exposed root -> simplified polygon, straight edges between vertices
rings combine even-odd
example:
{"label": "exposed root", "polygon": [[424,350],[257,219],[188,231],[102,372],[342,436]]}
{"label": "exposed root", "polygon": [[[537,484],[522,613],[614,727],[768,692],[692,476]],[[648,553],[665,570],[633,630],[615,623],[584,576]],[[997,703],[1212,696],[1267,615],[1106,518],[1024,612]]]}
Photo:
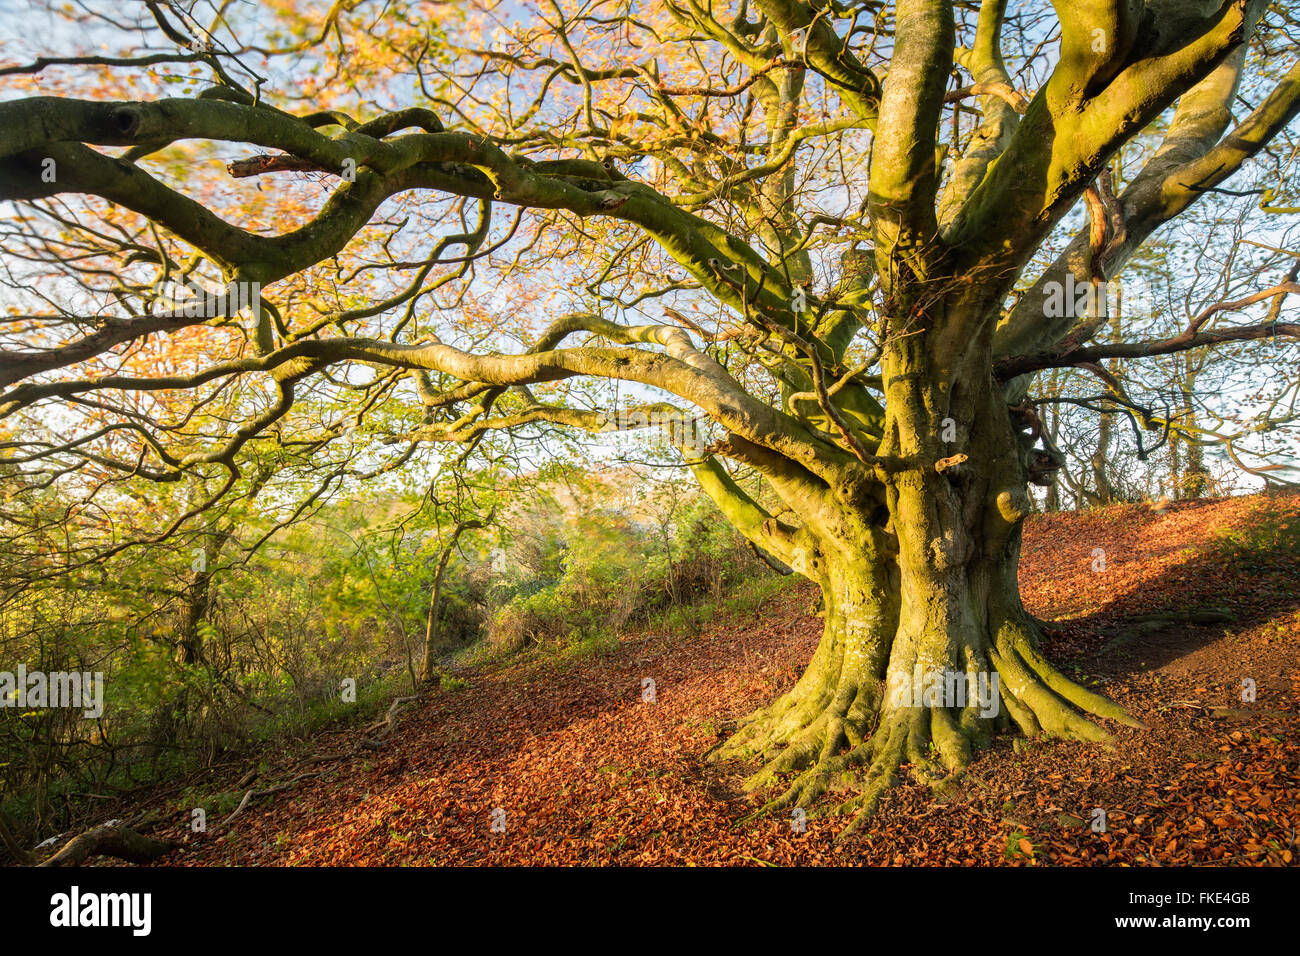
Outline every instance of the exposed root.
{"label": "exposed root", "polygon": [[[714,750],[715,759],[764,757],[762,767],[745,781],[745,789],[753,793],[784,785],[779,794],[738,822],[743,823],[794,807],[808,811],[808,817],[853,814],[849,824],[835,837],[839,841],[861,831],[905,766],[916,781],[934,787],[950,783],[963,773],[976,750],[987,745],[994,733],[1016,725],[1026,736],[1042,735],[1107,744],[1114,742],[1110,733],[1084,715],[1099,717],[1137,728],[1145,727],[1118,705],[1071,682],[1038,652],[1030,634],[1020,627],[1003,626],[986,655],[999,677],[996,712],[982,712],[970,702],[964,707],[881,705],[879,692],[851,686],[832,695],[822,692],[801,701],[795,690],[747,720],[737,734]],[[829,794],[845,794],[844,798],[813,805]]]}

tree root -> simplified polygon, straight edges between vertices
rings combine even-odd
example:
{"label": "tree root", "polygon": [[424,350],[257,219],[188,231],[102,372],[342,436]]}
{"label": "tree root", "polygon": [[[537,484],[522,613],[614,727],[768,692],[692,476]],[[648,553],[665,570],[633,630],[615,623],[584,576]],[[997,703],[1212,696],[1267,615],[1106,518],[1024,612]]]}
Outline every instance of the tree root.
{"label": "tree root", "polygon": [[[852,814],[850,822],[836,837],[837,842],[861,831],[905,766],[916,781],[937,788],[961,777],[975,750],[987,745],[996,730],[1016,726],[1027,736],[1048,736],[1110,745],[1115,738],[1087,716],[1111,720],[1137,729],[1146,727],[1118,705],[1070,681],[1038,652],[1029,629],[1006,625],[986,652],[998,675],[999,710],[983,716],[969,702],[964,709],[923,706],[880,706],[879,686],[844,686],[834,694],[823,691],[800,700],[799,687],[743,721],[735,734],[708,755],[715,760],[763,758],[762,766],[744,782],[746,791],[757,792],[783,786],[781,793],[738,821],[738,825],[790,808],[806,810],[809,817]],[[848,792],[848,797],[813,808],[827,794]]]}

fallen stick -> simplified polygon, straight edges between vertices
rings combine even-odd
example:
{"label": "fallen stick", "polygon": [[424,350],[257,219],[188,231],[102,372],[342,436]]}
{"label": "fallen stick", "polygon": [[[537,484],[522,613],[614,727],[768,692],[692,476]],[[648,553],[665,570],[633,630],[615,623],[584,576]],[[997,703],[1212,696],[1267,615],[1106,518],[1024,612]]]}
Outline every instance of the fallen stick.
{"label": "fallen stick", "polygon": [[253,789],[249,789],[244,796],[237,808],[224,820],[217,825],[217,829],[227,826],[245,807],[255,792]]}
{"label": "fallen stick", "polygon": [[270,796],[288,789],[305,779],[310,779],[321,775],[324,771],[300,774],[285,783],[280,784],[260,790],[251,789],[246,792],[239,805],[230,815],[213,827],[211,832],[215,833],[229,825],[239,813],[243,811],[253,797]]}
{"label": "fallen stick", "polygon": [[390,704],[384,718],[371,724],[366,730],[367,733],[381,727],[385,728],[377,736],[384,736],[396,726],[395,716],[397,711],[402,704],[418,701],[419,696],[407,696],[394,699]]}

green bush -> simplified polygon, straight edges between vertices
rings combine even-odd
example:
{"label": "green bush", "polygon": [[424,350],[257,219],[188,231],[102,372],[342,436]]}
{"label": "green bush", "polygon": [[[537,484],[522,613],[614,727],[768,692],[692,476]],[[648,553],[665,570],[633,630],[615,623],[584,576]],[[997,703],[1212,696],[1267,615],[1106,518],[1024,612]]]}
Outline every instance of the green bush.
{"label": "green bush", "polygon": [[500,602],[490,615],[485,631],[485,645],[491,657],[510,654],[531,646],[566,646],[599,640],[663,612],[664,626],[673,631],[696,629],[707,619],[690,608],[701,602],[720,600],[726,589],[753,575],[770,575],[708,501],[695,495],[678,507],[665,547],[663,528],[648,528],[617,513],[604,513],[599,521],[561,528],[558,533],[533,541],[533,564],[559,574],[555,579],[525,578],[496,586],[489,594]]}

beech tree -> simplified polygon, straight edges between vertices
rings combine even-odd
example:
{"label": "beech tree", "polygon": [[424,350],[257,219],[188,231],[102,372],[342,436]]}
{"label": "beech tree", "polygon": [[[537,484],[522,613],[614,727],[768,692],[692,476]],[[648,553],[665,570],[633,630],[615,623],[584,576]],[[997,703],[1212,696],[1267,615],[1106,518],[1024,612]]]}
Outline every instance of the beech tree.
{"label": "beech tree", "polygon": [[[144,3],[120,49],[44,56],[0,68],[15,88],[0,104],[0,198],[15,201],[5,240],[13,285],[39,273],[101,293],[94,306],[47,283],[6,317],[0,371],[4,466],[31,483],[102,474],[171,483],[191,473],[219,479],[201,511],[242,480],[241,461],[256,448],[321,454],[343,435],[394,469],[431,442],[476,443],[495,430],[661,428],[720,511],[754,544],[821,587],[826,631],[802,678],[775,702],[744,720],[716,756],[762,759],[748,786],[769,792],[768,808],[809,804],[844,785],[860,825],[905,764],[920,781],[944,781],[1001,731],[1107,742],[1106,721],[1139,726],[1121,707],[1067,679],[1040,651],[1041,625],[1021,606],[1016,566],[1031,484],[1049,485],[1060,462],[1033,409],[1035,372],[1083,368],[1120,402],[1123,389],[1102,363],[1300,334],[1280,313],[1295,273],[1202,311],[1177,335],[1145,339],[1133,325],[1109,330],[1104,290],[1148,238],[1250,164],[1300,111],[1300,72],[1286,8],[1251,0],[1086,0],[1008,10],[1007,0],[866,2],[553,0],[507,7],[351,1],[320,9],[242,12],[239,4]],[[524,325],[522,303],[475,298],[501,250],[524,237],[516,295],[583,288],[584,307],[555,314],[536,336]],[[1160,141],[1120,189],[1106,173],[1116,151],[1142,134]],[[966,700],[901,694],[922,671],[970,682]],[[611,412],[574,383],[581,378],[625,383],[635,400]],[[160,283],[205,277],[224,293],[167,302]],[[302,397],[328,391],[332,405],[301,419]],[[490,313],[490,327],[457,324],[458,309]],[[736,469],[762,477],[767,493],[746,492]],[[1075,230],[1043,268],[1045,242]],[[996,676],[993,708],[972,692]],[[164,96],[164,81],[190,84],[187,95]],[[95,35],[133,24],[104,17]],[[126,77],[154,95],[128,99]]]}

